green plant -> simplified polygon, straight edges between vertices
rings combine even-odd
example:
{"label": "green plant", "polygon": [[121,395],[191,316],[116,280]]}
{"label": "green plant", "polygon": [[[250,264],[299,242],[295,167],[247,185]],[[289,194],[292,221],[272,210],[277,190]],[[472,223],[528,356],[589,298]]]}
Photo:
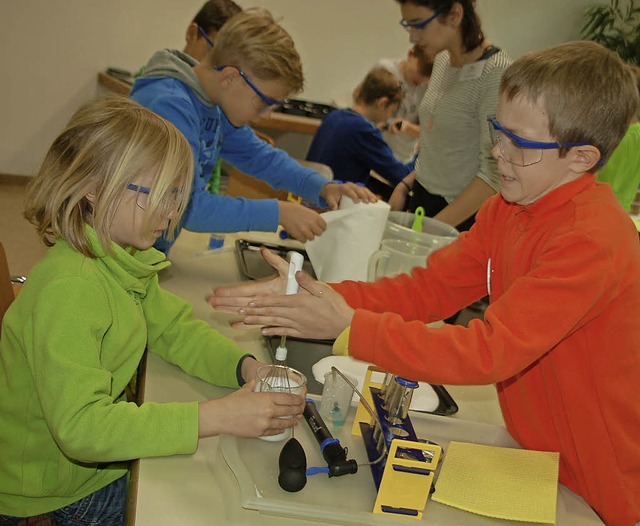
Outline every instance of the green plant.
{"label": "green plant", "polygon": [[594,41],[618,53],[624,61],[635,64],[640,66],[640,0],[609,0],[609,5],[603,4],[594,5],[586,9],[584,17],[585,21],[581,31],[582,38]]}

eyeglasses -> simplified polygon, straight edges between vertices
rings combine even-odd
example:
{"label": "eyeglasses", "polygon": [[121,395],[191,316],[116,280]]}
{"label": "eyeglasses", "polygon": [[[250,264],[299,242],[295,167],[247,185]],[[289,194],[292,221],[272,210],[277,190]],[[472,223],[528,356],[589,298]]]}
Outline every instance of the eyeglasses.
{"label": "eyeglasses", "polygon": [[214,43],[213,42],[209,37],[202,27],[199,25],[197,25],[198,30],[201,35],[212,48],[214,47]]}
{"label": "eyeglasses", "polygon": [[420,30],[424,29],[427,25],[440,15],[437,11],[434,15],[425,20],[421,22],[409,22],[404,19],[400,20],[399,24],[409,32],[412,30]]}
{"label": "eyeglasses", "polygon": [[572,143],[544,142],[529,140],[521,137],[500,125],[494,117],[488,117],[489,129],[492,146],[498,145],[502,156],[504,160],[516,166],[525,167],[538,163],[542,160],[543,150],[557,149],[561,149],[588,145],[588,143]]}
{"label": "eyeglasses", "polygon": [[220,65],[218,66],[214,66],[214,71],[221,71],[228,67],[232,67],[238,71],[240,75],[247,84],[259,97],[266,107],[259,108],[253,107],[258,111],[264,111],[271,108],[276,107],[282,106],[287,100],[274,100],[267,96],[247,77],[245,73],[236,66],[230,65]]}
{"label": "eyeglasses", "polygon": [[[157,215],[162,217],[166,216],[178,210],[181,203],[181,194],[178,189],[173,189],[167,197],[163,199],[162,205],[158,208]],[[149,196],[152,190],[151,188],[130,183],[129,182],[127,189],[137,192],[136,200],[136,204],[141,210],[146,210],[149,202]]]}

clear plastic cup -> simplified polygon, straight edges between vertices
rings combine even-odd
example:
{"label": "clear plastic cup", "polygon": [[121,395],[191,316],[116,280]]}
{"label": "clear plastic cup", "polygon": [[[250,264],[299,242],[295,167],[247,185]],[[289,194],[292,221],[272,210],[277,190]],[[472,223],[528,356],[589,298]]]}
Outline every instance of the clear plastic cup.
{"label": "clear plastic cup", "polygon": [[[324,420],[338,427],[343,425],[349,410],[354,392],[353,387],[339,374],[330,370],[324,377],[324,383],[320,408],[320,413]],[[357,379],[350,375],[345,375],[354,386],[357,386]]]}

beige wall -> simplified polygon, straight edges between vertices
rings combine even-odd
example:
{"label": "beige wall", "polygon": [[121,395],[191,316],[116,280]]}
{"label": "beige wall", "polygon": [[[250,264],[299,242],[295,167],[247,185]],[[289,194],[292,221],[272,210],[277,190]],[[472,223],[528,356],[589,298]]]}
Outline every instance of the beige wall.
{"label": "beige wall", "polygon": [[[135,71],[157,49],[164,47],[182,47],[184,30],[204,0],[0,0],[0,69],[2,76],[0,87],[0,173],[30,175],[35,172],[49,144],[79,105],[97,94],[96,74],[111,65]],[[303,98],[319,101],[346,103],[353,88],[372,64],[380,57],[403,56],[408,48],[408,36],[397,23],[400,18],[398,5],[392,0],[263,0],[259,3],[251,0],[237,0],[244,8],[259,4],[270,9],[293,36],[303,60],[307,81]],[[477,0],[486,32],[492,41],[517,57],[525,51],[577,38],[583,9],[594,0]]]}

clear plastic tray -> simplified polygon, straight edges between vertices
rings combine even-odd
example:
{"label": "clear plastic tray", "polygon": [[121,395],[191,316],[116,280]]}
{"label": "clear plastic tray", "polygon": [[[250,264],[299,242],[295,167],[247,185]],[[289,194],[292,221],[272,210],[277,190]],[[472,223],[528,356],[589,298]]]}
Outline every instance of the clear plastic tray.
{"label": "clear plastic tray", "polygon": [[[330,478],[325,473],[308,477],[306,486],[298,493],[289,493],[281,489],[277,483],[279,454],[285,442],[269,442],[223,435],[220,439],[221,453],[237,480],[240,488],[242,507],[266,514],[297,518],[306,524],[315,521],[344,525],[414,525],[416,520],[402,517],[372,514],[376,492],[370,466],[360,466],[358,472],[352,475]],[[501,427],[422,413],[412,413],[411,419],[418,438],[432,440],[443,447],[444,455],[451,440],[506,447],[519,447],[505,429]],[[523,526],[531,523],[501,520],[474,514],[438,503],[429,499],[422,520],[430,526],[446,526],[462,524],[470,526],[509,525]],[[556,525],[565,526],[577,524],[594,525],[601,523],[583,500],[565,487],[559,486]],[[354,458],[359,464],[368,461],[362,438],[350,434],[355,410],[353,406],[343,428],[337,429],[327,424],[334,437],[339,439],[342,446],[348,448],[348,458]],[[305,422],[301,421],[294,434],[305,451],[308,466],[327,466],[321,456],[319,446]]]}

